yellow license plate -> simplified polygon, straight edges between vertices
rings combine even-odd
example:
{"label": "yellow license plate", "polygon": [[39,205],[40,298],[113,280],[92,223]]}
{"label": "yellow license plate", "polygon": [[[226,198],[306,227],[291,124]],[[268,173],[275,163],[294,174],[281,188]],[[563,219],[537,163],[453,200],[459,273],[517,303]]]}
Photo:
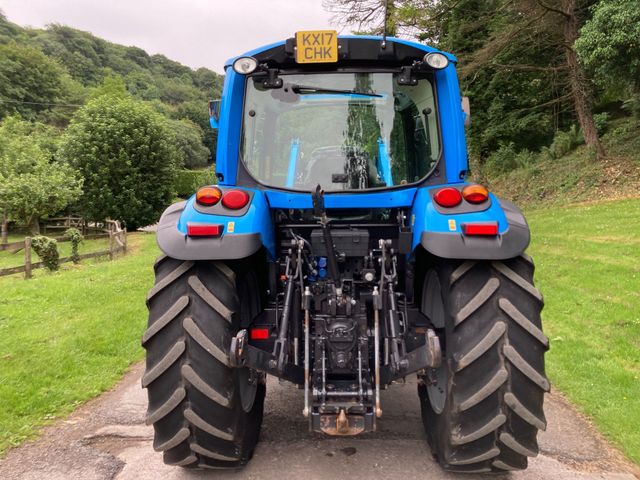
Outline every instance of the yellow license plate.
{"label": "yellow license plate", "polygon": [[316,31],[302,31],[296,32],[296,63],[334,63],[338,61],[338,49],[337,32],[332,30],[320,30]]}

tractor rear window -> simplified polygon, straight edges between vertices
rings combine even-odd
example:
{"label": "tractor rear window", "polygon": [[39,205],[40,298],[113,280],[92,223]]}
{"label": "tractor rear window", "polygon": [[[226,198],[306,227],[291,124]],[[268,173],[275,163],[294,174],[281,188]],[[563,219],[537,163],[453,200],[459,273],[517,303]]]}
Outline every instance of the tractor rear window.
{"label": "tractor rear window", "polygon": [[314,190],[318,184],[327,191],[380,188],[414,183],[425,177],[433,168],[439,157],[440,148],[434,91],[429,79],[421,79],[416,86],[398,85],[395,73],[324,73],[314,74],[282,75],[284,86],[278,89],[264,89],[259,82],[248,79],[243,120],[241,155],[247,169],[257,180],[266,185],[305,191]]}

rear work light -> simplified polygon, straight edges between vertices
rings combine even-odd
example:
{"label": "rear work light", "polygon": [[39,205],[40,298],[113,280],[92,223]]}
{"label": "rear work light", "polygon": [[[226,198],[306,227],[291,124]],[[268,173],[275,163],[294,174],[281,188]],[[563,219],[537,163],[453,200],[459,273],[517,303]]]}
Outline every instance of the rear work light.
{"label": "rear work light", "polygon": [[249,199],[249,195],[245,192],[241,190],[229,190],[224,193],[222,200],[222,205],[228,209],[237,210],[242,208],[247,205]]}
{"label": "rear work light", "polygon": [[223,231],[223,225],[211,224],[203,224],[187,223],[187,235],[190,237],[217,237],[221,235]]}
{"label": "rear work light", "polygon": [[259,328],[251,328],[250,331],[250,339],[253,340],[265,340],[269,339],[269,330],[270,329],[261,327]]}
{"label": "rear work light", "polygon": [[474,204],[479,204],[487,201],[488,197],[488,191],[485,187],[475,184],[477,185],[470,185],[466,187],[462,190],[462,195],[467,202]]}
{"label": "rear work light", "polygon": [[494,236],[498,235],[498,222],[480,222],[478,223],[465,223],[461,225],[464,234],[470,236]]}
{"label": "rear work light", "polygon": [[460,192],[455,188],[451,187],[447,187],[437,191],[434,196],[435,202],[439,205],[446,208],[451,208],[456,206],[460,204],[462,200],[462,196]]}
{"label": "rear work light", "polygon": [[196,202],[201,205],[206,206],[211,206],[215,205],[219,202],[222,197],[222,192],[219,188],[211,186],[200,188],[196,193]]}

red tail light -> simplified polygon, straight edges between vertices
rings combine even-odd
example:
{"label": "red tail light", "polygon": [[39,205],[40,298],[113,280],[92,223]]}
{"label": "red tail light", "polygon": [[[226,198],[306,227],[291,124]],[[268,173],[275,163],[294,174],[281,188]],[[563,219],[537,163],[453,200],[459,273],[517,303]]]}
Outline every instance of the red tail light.
{"label": "red tail light", "polygon": [[187,223],[187,235],[191,237],[195,236],[212,237],[216,237],[221,235],[223,231],[223,225],[207,224],[201,224]]}
{"label": "red tail light", "polygon": [[196,202],[204,206],[210,206],[215,205],[219,202],[222,197],[222,192],[219,188],[215,187],[202,187],[197,191],[196,196]]}
{"label": "red tail light", "polygon": [[473,236],[494,236],[498,235],[498,222],[484,222],[482,223],[468,223],[462,224],[462,230],[465,235]]}
{"label": "red tail light", "polygon": [[269,337],[269,329],[267,328],[251,328],[250,333],[250,339],[253,340],[267,340]]}
{"label": "red tail light", "polygon": [[249,199],[249,195],[245,192],[241,190],[229,190],[224,193],[222,200],[222,205],[227,208],[234,210],[240,209],[247,205]]}
{"label": "red tail light", "polygon": [[473,204],[477,204],[485,202],[488,198],[488,190],[484,187],[480,185],[469,185],[462,190],[462,195],[466,201]]}
{"label": "red tail light", "polygon": [[436,203],[441,206],[447,208],[451,208],[456,206],[460,204],[462,200],[462,196],[460,192],[456,189],[451,187],[447,187],[437,191],[433,197]]}

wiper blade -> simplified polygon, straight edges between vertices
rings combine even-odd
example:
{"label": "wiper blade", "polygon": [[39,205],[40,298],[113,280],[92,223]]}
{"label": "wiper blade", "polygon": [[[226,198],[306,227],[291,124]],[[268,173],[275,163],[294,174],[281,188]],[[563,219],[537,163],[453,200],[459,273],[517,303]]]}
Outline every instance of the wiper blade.
{"label": "wiper blade", "polygon": [[294,93],[301,94],[299,93],[308,94],[329,94],[333,93],[338,94],[343,94],[358,95],[372,97],[383,97],[383,95],[367,92],[358,91],[354,90],[340,89],[334,89],[321,87],[298,85],[291,85],[291,89]]}

